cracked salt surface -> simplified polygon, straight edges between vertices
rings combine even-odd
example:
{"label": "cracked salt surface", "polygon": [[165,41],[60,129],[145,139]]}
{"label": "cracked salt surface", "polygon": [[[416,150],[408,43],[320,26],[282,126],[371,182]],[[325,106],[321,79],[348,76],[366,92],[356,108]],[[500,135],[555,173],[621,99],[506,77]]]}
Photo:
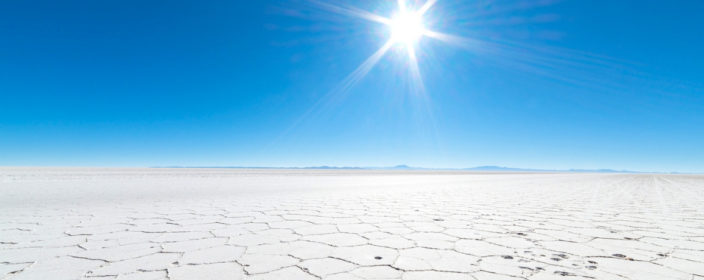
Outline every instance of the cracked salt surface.
{"label": "cracked salt surface", "polygon": [[504,279],[669,279],[704,280],[704,175],[582,174],[488,174],[459,172],[183,169],[0,168],[0,279],[433,279],[499,280]]}

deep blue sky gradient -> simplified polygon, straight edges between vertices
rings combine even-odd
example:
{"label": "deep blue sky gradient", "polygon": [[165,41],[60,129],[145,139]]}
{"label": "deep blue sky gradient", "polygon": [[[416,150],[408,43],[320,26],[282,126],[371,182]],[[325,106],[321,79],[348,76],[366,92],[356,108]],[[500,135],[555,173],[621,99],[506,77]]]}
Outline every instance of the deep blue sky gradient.
{"label": "deep blue sky gradient", "polygon": [[[0,165],[137,166],[195,165],[262,166],[386,166],[400,164],[431,167],[464,167],[494,165],[540,168],[607,168],[652,171],[704,172],[704,18],[704,1],[546,1],[471,1],[439,0],[427,17],[429,27],[447,33],[494,42],[509,49],[449,44],[424,37],[417,50],[426,92],[415,91],[407,72],[407,60],[402,48],[394,47],[367,76],[345,91],[339,90],[344,78],[382,45],[389,33],[384,26],[327,11],[307,1],[51,1],[31,0],[0,2]],[[326,1],[355,6],[390,16],[395,1]]]}

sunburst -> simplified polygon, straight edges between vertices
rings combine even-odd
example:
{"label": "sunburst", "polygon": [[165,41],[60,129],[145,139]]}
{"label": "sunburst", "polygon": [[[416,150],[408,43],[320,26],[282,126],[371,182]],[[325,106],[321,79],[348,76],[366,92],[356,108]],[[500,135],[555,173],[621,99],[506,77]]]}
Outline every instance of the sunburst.
{"label": "sunburst", "polygon": [[426,22],[426,15],[436,2],[436,0],[429,0],[419,7],[407,5],[406,0],[398,0],[397,5],[394,12],[387,16],[376,14],[356,8],[339,6],[324,2],[314,2],[330,11],[356,17],[373,22],[378,23],[388,31],[389,36],[384,44],[366,60],[359,66],[343,81],[341,90],[347,90],[371,71],[374,67],[386,54],[393,47],[397,46],[405,49],[408,54],[408,61],[407,65],[412,81],[412,85],[415,90],[423,91],[423,82],[420,71],[417,54],[419,42],[424,38],[433,38],[442,40],[451,36],[431,29]]}

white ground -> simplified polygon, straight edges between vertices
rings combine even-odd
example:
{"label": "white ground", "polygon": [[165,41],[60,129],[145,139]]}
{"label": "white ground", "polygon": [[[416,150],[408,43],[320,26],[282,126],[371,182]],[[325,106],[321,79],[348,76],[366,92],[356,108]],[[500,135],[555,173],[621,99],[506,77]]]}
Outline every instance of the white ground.
{"label": "white ground", "polygon": [[377,279],[704,279],[704,176],[589,174],[489,174],[446,172],[418,172],[186,169],[49,169],[1,168],[0,173],[0,279]]}

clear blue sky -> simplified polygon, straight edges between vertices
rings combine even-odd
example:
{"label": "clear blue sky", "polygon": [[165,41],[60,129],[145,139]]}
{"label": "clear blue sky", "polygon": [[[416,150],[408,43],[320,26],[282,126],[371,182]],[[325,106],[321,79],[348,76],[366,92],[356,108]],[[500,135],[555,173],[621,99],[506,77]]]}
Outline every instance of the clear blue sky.
{"label": "clear blue sky", "polygon": [[604,168],[664,171],[704,172],[704,29],[703,1],[625,1],[529,0],[469,1],[439,0],[424,16],[426,28],[472,40],[448,42],[422,37],[415,48],[425,91],[409,77],[409,60],[402,46],[394,45],[367,75],[347,85],[344,79],[388,40],[389,28],[331,7],[354,7],[389,17],[395,8],[395,1],[180,1],[43,1],[29,0],[0,2],[0,165],[123,166],[205,165],[254,166],[386,166],[400,164],[431,167],[465,167],[489,165],[541,168]]}

